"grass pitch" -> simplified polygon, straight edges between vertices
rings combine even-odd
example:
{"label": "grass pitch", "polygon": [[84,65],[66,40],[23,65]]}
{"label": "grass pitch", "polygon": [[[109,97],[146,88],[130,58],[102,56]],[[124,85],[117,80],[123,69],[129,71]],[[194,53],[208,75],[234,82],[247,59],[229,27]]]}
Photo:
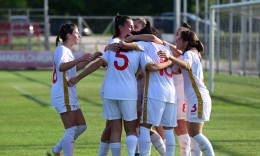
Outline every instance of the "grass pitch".
{"label": "grass pitch", "polygon": [[[54,109],[50,108],[50,95],[52,71],[27,71],[20,70],[16,71],[0,71],[0,144],[0,156],[16,155],[23,156],[44,156],[47,150],[57,143],[64,133],[64,129],[59,116]],[[259,78],[224,75],[215,75],[215,92],[211,94],[213,105],[211,120],[205,124],[204,133],[212,143],[217,156],[253,156],[260,155],[260,80]],[[99,93],[100,88],[104,73],[104,70],[98,70],[78,83],[78,96],[80,104],[87,122],[87,131],[80,136],[75,144],[75,156],[95,156],[98,152],[100,136],[105,125],[105,121],[102,117],[102,104]],[[126,156],[125,138],[123,134],[122,141],[122,155]],[[153,148],[151,156],[160,156]],[[179,155],[179,145],[177,144],[175,155]],[[207,85],[207,74],[205,79]]]}

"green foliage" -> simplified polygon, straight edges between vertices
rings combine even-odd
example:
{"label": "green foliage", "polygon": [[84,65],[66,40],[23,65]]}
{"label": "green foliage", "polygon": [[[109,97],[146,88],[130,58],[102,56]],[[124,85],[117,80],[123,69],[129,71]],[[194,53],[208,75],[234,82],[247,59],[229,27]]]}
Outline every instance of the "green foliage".
{"label": "green foliage", "polygon": [[[41,71],[37,70],[27,71],[20,70],[16,71],[0,71],[0,91],[1,107],[0,112],[1,116],[0,121],[1,126],[0,131],[0,156],[17,155],[22,156],[45,155],[46,151],[59,141],[64,132],[63,126],[59,116],[55,110],[50,107],[50,95],[52,71],[48,70]],[[220,74],[215,76],[215,92],[211,94],[212,100],[212,112],[210,122],[206,122],[203,133],[207,136],[212,143],[217,156],[244,156],[257,155],[260,151],[259,147],[260,145],[260,124],[258,120],[260,117],[260,99],[259,95],[260,79],[258,78],[236,76],[224,75]],[[76,142],[75,147],[75,156],[90,156],[97,155],[100,137],[103,129],[105,125],[105,121],[102,117],[102,103],[99,93],[104,74],[104,70],[98,70],[78,83],[78,95],[80,104],[87,122],[88,128]],[[126,156],[125,135],[123,135],[122,140],[123,148],[122,155]],[[152,156],[159,156],[159,154],[152,148]],[[179,146],[176,139],[177,146],[175,155],[179,155]]]}

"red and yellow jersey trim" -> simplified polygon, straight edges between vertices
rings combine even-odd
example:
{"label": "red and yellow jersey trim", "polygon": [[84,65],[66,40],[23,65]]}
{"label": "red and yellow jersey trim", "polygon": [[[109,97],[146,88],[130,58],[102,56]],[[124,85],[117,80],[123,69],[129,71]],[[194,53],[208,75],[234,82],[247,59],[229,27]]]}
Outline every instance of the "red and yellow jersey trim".
{"label": "red and yellow jersey trim", "polygon": [[64,71],[63,74],[63,81],[64,95],[64,101],[67,111],[71,111],[71,106],[69,104],[69,97],[68,86],[66,76],[66,71]]}
{"label": "red and yellow jersey trim", "polygon": [[191,81],[192,85],[193,88],[195,93],[198,100],[198,118],[202,118],[203,106],[203,102],[201,94],[199,91],[198,87],[195,81],[194,77],[192,73],[192,70],[189,63],[186,65],[188,66],[187,70]]}

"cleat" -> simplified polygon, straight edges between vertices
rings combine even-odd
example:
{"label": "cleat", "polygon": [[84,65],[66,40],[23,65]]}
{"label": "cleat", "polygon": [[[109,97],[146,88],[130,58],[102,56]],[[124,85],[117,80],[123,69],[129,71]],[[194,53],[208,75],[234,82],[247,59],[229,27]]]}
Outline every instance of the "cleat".
{"label": "cleat", "polygon": [[49,149],[46,154],[46,156],[63,156],[59,153],[56,153],[52,150],[54,149]]}

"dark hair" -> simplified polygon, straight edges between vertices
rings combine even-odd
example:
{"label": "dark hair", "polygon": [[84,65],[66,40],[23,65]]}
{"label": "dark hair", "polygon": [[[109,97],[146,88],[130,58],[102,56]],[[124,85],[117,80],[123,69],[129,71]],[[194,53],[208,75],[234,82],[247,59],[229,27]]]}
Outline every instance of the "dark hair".
{"label": "dark hair", "polygon": [[123,26],[126,22],[128,19],[132,19],[128,16],[122,15],[116,15],[114,25],[114,31],[113,38],[119,37],[120,35],[120,31],[119,26]]}
{"label": "dark hair", "polygon": [[182,40],[184,41],[188,41],[188,44],[185,50],[186,51],[187,51],[195,47],[198,51],[198,52],[203,53],[204,51],[204,46],[199,40],[195,32],[194,32],[190,30],[183,30],[182,32],[181,30],[181,35],[180,35]]}
{"label": "dark hair", "polygon": [[68,33],[71,34],[72,34],[75,28],[77,28],[77,25],[72,23],[68,23],[61,25],[61,27],[60,27],[58,36],[56,38],[56,45],[57,47],[60,42],[60,38],[64,44],[64,42],[65,42],[67,38],[66,38]]}
{"label": "dark hair", "polygon": [[191,26],[187,23],[185,21],[182,25],[182,27],[186,28],[190,30],[191,30]]}
{"label": "dark hair", "polygon": [[149,21],[146,21],[146,23],[145,27],[141,29],[142,30],[135,32],[134,30],[132,33],[133,35],[148,34],[152,34],[156,35],[158,32],[158,30],[156,28],[152,27],[151,26]]}

